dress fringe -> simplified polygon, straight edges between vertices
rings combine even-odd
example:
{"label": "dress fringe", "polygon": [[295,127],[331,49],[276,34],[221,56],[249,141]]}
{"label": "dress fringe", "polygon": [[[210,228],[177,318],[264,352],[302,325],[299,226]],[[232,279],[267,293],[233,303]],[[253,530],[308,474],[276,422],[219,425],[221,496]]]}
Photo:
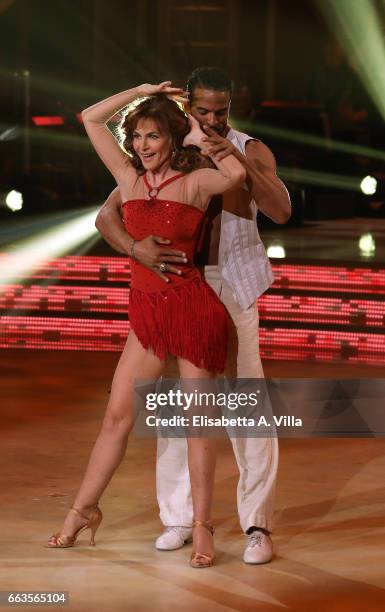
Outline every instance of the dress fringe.
{"label": "dress fringe", "polygon": [[228,314],[224,306],[213,290],[200,276],[185,283],[170,287],[163,291],[149,293],[133,288],[130,292],[129,314],[131,327],[145,349],[152,349],[155,355],[164,360],[168,354],[187,359],[198,367],[214,373],[224,372],[227,352]]}

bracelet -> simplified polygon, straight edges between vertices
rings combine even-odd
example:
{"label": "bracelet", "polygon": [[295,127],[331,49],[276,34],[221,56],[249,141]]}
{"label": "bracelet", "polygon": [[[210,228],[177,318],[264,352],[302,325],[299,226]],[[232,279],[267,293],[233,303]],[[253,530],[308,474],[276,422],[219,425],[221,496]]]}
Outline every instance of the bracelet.
{"label": "bracelet", "polygon": [[132,242],[130,249],[130,251],[129,255],[132,259],[136,259],[134,252],[134,248],[137,241],[138,240],[133,239]]}

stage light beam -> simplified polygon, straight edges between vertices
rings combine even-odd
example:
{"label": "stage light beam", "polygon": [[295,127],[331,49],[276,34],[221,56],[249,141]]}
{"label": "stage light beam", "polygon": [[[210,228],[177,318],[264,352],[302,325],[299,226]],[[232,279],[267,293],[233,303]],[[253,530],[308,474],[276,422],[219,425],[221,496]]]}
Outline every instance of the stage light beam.
{"label": "stage light beam", "polygon": [[289,142],[297,143],[326,151],[330,149],[336,151],[349,155],[367,157],[378,160],[385,161],[385,151],[366,146],[356,144],[333,139],[332,141],[323,136],[318,136],[300,131],[282,127],[277,127],[272,125],[259,122],[253,122],[235,119],[231,119],[231,123],[235,128],[242,132],[250,133],[258,133],[259,136],[264,136],[276,138]]}
{"label": "stage light beam", "polygon": [[326,21],[348,56],[355,66],[363,84],[375,104],[383,119],[385,119],[385,73],[384,69],[385,57],[385,46],[381,24],[381,20],[374,2],[370,0],[317,0],[317,4]]}
{"label": "stage light beam", "polygon": [[36,234],[29,239],[10,247],[7,255],[0,260],[0,285],[8,285],[27,278],[47,261],[71,252],[97,234],[95,222],[99,208],[93,207],[91,211],[81,212],[78,217],[69,221],[59,224],[53,228]]}
{"label": "stage light beam", "polygon": [[355,192],[360,191],[360,179],[357,177],[316,171],[292,167],[277,167],[277,174],[281,179],[297,183],[323,187],[328,188],[333,188]]}

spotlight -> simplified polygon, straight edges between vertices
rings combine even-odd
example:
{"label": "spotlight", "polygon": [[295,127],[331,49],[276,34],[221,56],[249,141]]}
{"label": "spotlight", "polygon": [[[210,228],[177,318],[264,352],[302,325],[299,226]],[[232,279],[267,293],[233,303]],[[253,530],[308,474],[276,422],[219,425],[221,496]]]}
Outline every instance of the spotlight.
{"label": "spotlight", "polygon": [[385,174],[381,171],[376,171],[375,175],[368,175],[360,183],[361,192],[360,203],[361,215],[366,216],[385,217]]}
{"label": "spotlight", "polygon": [[376,193],[378,184],[377,179],[372,176],[368,175],[361,181],[360,186],[361,190],[363,194],[368,195],[373,195]]}
{"label": "spotlight", "polygon": [[286,253],[284,248],[283,245],[276,241],[274,244],[269,245],[267,249],[267,253],[268,257],[275,258],[284,258],[286,257]]}
{"label": "spotlight", "polygon": [[359,248],[362,255],[362,256],[366,257],[370,257],[374,255],[375,253],[376,248],[375,241],[372,235],[373,234],[367,233],[369,234],[364,234],[360,237],[359,242]]}
{"label": "spotlight", "polygon": [[6,194],[5,199],[5,203],[8,208],[13,212],[16,212],[21,210],[23,206],[23,197],[22,193],[16,190],[11,190]]}

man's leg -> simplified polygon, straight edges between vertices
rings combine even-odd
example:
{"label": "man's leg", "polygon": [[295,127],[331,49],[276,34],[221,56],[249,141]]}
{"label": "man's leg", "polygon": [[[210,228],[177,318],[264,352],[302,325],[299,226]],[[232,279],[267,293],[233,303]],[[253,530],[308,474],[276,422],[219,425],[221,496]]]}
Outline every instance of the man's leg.
{"label": "man's leg", "polygon": [[193,517],[191,490],[188,465],[187,445],[186,438],[163,438],[159,437],[157,441],[157,455],[156,478],[157,496],[160,512],[160,518],[162,522],[166,527],[177,526],[191,526]]}
{"label": "man's leg", "polygon": [[[245,533],[250,533],[256,528],[263,533],[268,533],[272,531],[276,480],[278,467],[278,441],[275,436],[267,438],[231,438],[234,452],[240,473],[237,491],[237,500],[241,526]],[[259,318],[256,304],[246,310],[242,310],[236,301],[231,290],[224,282],[220,297],[227,309],[234,323],[236,336],[235,341],[238,345],[237,362],[237,378],[260,378],[264,377],[259,350]],[[258,559],[258,548],[254,549],[254,557]],[[260,558],[265,559],[267,555],[263,554]],[[245,561],[247,556],[245,552]]]}
{"label": "man's leg", "polygon": [[185,543],[192,541],[193,508],[188,461],[188,450],[186,438],[168,438],[158,437],[157,442],[156,481],[157,498],[160,511],[159,516],[165,528],[163,532],[156,540],[155,545],[158,550],[175,550],[183,547]]}

